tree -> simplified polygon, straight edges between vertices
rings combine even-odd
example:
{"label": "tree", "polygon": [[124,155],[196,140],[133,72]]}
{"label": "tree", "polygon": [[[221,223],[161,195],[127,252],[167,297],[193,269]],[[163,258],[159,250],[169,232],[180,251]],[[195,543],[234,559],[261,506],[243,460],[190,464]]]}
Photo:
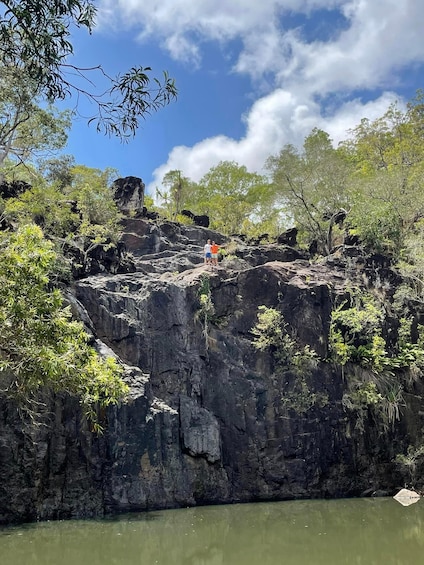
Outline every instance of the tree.
{"label": "tree", "polygon": [[48,151],[60,150],[67,142],[67,131],[71,126],[70,111],[59,112],[49,105],[45,108],[40,107],[37,95],[37,87],[33,80],[29,79],[20,68],[13,67],[3,67],[0,76],[0,168],[7,158],[11,158],[16,162],[26,162],[40,156]]}
{"label": "tree", "polygon": [[96,405],[105,406],[119,402],[129,389],[122,379],[122,369],[113,358],[101,359],[89,344],[89,339],[81,322],[72,320],[70,309],[63,304],[63,298],[59,290],[50,288],[49,278],[54,270],[57,257],[53,249],[53,244],[45,239],[40,228],[33,225],[27,225],[17,231],[0,234],[0,373],[3,391],[23,401],[29,401],[39,389],[46,387],[55,391],[62,391],[78,395],[96,429],[100,429],[96,414]]}
{"label": "tree", "polygon": [[424,216],[424,197],[422,189],[424,181],[424,145],[423,141],[424,121],[424,107],[422,94],[418,93],[417,97],[407,105],[406,111],[400,110],[397,104],[391,105],[384,115],[373,121],[363,119],[359,125],[350,132],[350,138],[342,144],[342,149],[353,165],[352,185],[356,191],[351,214],[351,220],[361,238],[371,246],[398,255],[402,250],[405,238],[409,241],[408,234],[415,229],[414,224]]}
{"label": "tree", "polygon": [[[176,96],[176,88],[173,80],[164,71],[162,80],[149,77],[150,67],[137,66],[113,78],[107,75],[102,66],[89,69],[78,67],[72,64],[73,46],[71,40],[71,34],[74,28],[85,28],[90,34],[96,22],[96,9],[93,1],[87,0],[3,0],[0,5],[3,9],[0,13],[0,58],[2,68],[15,68],[21,71],[36,85],[38,94],[42,95],[50,102],[66,98],[72,93],[85,96],[95,103],[98,112],[88,121],[95,124],[97,129],[109,135],[115,135],[124,140],[135,134],[141,118],[171,102]],[[75,75],[86,80],[85,84],[94,84],[87,74],[97,70],[107,81],[109,85],[104,92],[90,91],[81,86],[82,82],[75,81]]]}
{"label": "tree", "polygon": [[51,239],[59,238],[61,240],[69,239],[75,237],[78,232],[81,219],[70,198],[63,193],[58,184],[52,183],[46,183],[43,179],[39,178],[31,187],[15,197],[5,200],[3,216],[10,224],[17,224],[22,225],[36,223],[41,226],[44,231],[45,235]]}
{"label": "tree", "polygon": [[61,156],[46,159],[40,162],[40,170],[47,182],[57,183],[63,188],[72,184],[73,175],[72,174],[72,169],[75,165],[75,158],[71,155],[59,155]]}
{"label": "tree", "polygon": [[340,145],[346,151],[356,168],[356,172],[363,176],[372,175],[377,171],[389,171],[395,168],[400,169],[406,174],[412,166],[423,161],[424,149],[422,138],[424,123],[423,108],[423,94],[418,92],[417,97],[408,103],[406,111],[402,111],[396,103],[391,104],[385,114],[373,121],[364,118],[357,127],[349,131],[350,137]]}
{"label": "tree", "polygon": [[80,224],[74,241],[81,240],[82,250],[86,259],[91,250],[100,245],[115,245],[119,237],[121,215],[114,200],[110,187],[117,174],[115,169],[108,168],[103,171],[80,165],[74,167],[71,171],[73,176],[72,185],[68,192],[70,198],[75,202],[80,218]]}
{"label": "tree", "polygon": [[46,236],[56,242],[78,250],[78,254],[85,265],[92,250],[99,246],[107,247],[116,245],[120,232],[120,223],[121,215],[114,200],[110,186],[116,175],[116,170],[108,168],[103,171],[79,165],[70,168],[68,172],[71,183],[64,185],[63,179],[48,183],[42,177],[30,188],[16,197],[5,200],[3,216],[10,222],[25,224],[36,223],[42,227]]}
{"label": "tree", "polygon": [[197,200],[197,213],[209,214],[212,228],[227,234],[236,233],[247,230],[252,221],[251,217],[261,200],[268,195],[268,183],[265,177],[256,173],[249,172],[245,166],[240,166],[235,162],[223,161],[213,168],[200,180],[196,194]]}
{"label": "tree", "polygon": [[332,228],[338,213],[342,210],[349,210],[351,203],[348,189],[349,173],[350,169],[343,153],[334,148],[328,134],[316,128],[305,139],[302,151],[291,145],[286,145],[278,155],[269,157],[266,163],[266,167],[269,171],[272,179],[275,202],[281,207],[286,217],[300,229],[307,241],[316,240],[321,252],[329,253],[333,244],[332,235]]}
{"label": "tree", "polygon": [[164,209],[165,214],[174,220],[184,208],[190,208],[193,203],[193,196],[196,191],[196,184],[187,177],[183,176],[182,170],[172,170],[165,174],[162,182],[164,190],[157,189],[157,196],[161,201],[161,205]]}
{"label": "tree", "polygon": [[270,210],[271,199],[270,186],[265,176],[248,172],[245,166],[239,166],[236,162],[222,161],[216,166],[211,168],[198,183],[184,176],[181,170],[171,170],[165,175],[163,181],[164,190],[157,189],[157,196],[161,201],[160,210],[171,218],[184,221],[184,216],[177,217],[183,209],[188,209],[195,214],[200,215],[206,214],[210,216],[211,227],[227,234],[242,232],[249,235],[254,235],[258,232],[263,233],[263,226],[275,235],[278,230],[278,210]]}

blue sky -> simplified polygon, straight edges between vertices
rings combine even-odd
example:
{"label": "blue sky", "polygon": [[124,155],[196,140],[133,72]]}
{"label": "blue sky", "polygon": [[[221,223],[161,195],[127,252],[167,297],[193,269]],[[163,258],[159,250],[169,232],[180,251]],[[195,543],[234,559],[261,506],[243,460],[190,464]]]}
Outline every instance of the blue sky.
{"label": "blue sky", "polygon": [[[413,97],[417,89],[424,87],[424,11],[420,0],[149,0],[98,0],[98,24],[93,35],[79,33],[75,38],[75,63],[84,66],[101,64],[112,76],[135,65],[152,66],[155,76],[166,70],[175,78],[179,93],[177,101],[148,117],[134,139],[125,144],[97,133],[82,118],[74,123],[65,152],[73,154],[77,162],[102,169],[108,166],[117,168],[121,176],[133,175],[141,177],[152,194],[168,170],[179,169],[187,176],[196,181],[222,160],[233,160],[253,171],[262,172],[265,160],[288,143],[299,145],[315,126],[327,131],[336,145],[364,116],[371,119],[381,116],[394,99],[404,103]],[[82,104],[80,111],[89,112]]]}

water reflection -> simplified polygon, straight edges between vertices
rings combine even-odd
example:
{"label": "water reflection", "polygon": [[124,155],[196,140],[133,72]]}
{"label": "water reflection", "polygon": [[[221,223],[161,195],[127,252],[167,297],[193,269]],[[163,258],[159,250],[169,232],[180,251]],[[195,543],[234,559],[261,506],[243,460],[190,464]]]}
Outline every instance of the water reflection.
{"label": "water reflection", "polygon": [[404,507],[388,498],[327,501],[297,501],[194,508],[123,516],[103,521],[83,521],[53,522],[0,529],[0,561],[2,565],[226,565],[406,565],[424,562],[424,505],[421,501],[411,507]]}

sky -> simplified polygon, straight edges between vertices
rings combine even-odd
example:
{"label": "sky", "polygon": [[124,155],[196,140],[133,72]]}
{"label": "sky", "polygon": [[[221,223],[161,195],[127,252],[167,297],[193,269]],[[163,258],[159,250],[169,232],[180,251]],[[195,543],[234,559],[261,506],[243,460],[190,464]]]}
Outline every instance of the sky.
{"label": "sky", "polygon": [[[126,143],[98,134],[82,116],[74,121],[65,152],[74,155],[77,163],[101,169],[112,167],[119,171],[119,176],[138,176],[146,183],[147,193],[154,195],[167,171],[178,169],[195,182],[221,161],[234,161],[251,172],[263,173],[266,158],[276,154],[288,143],[299,146],[315,126],[327,132],[336,146],[364,118],[374,119],[381,116],[392,102],[397,101],[401,107],[424,86],[424,11],[421,0],[151,0],[97,0],[97,25],[92,35],[80,32],[74,37],[75,63],[85,67],[101,64],[110,75],[124,72],[134,65],[150,66],[159,78],[165,69],[175,80],[178,91],[177,101],[146,117],[134,139]],[[93,109],[80,102],[79,113],[88,116]]]}

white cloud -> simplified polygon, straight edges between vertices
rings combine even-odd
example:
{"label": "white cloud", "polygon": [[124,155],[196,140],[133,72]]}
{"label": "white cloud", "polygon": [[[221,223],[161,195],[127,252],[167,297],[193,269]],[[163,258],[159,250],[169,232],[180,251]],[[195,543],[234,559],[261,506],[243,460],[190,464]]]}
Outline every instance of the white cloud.
{"label": "white cloud", "polygon": [[[234,63],[233,72],[251,76],[254,87],[262,87],[266,79],[268,95],[258,88],[255,101],[244,118],[246,134],[238,140],[223,136],[201,140],[192,147],[178,146],[170,151],[167,162],[156,169],[151,190],[169,169],[180,169],[195,181],[221,160],[234,160],[252,170],[260,170],[266,157],[276,152],[286,143],[300,144],[313,127],[325,129],[336,143],[346,137],[346,131],[358,124],[362,117],[374,118],[383,114],[390,102],[397,98],[393,92],[383,92],[387,87],[393,88],[396,74],[401,69],[411,64],[424,62],[424,12],[420,0],[231,0],[150,0],[100,0],[100,25],[111,20],[133,30],[140,41],[156,38],[174,59],[196,66],[201,65],[202,42],[217,41],[223,45],[229,40],[238,39],[241,47]],[[300,28],[289,28],[294,16],[309,18],[309,24],[317,17],[317,31],[320,23],[329,23],[324,19],[331,16],[329,10],[338,10],[340,26],[326,36],[309,36]],[[374,100],[364,103],[358,98],[349,101],[349,92],[376,91],[381,90]],[[338,100],[331,113],[318,103],[328,97]]]}
{"label": "white cloud", "polygon": [[[422,61],[424,57],[424,43],[421,37],[424,24],[424,11],[418,0],[231,0],[206,0],[194,2],[190,0],[152,0],[147,3],[143,0],[102,0],[99,4],[99,20],[101,25],[112,22],[133,29],[141,41],[155,36],[174,59],[197,65],[202,54],[198,42],[213,40],[223,42],[232,39],[240,39],[243,45],[234,69],[257,78],[261,73],[274,73],[279,86],[286,86],[288,82],[302,82],[320,89],[349,88],[372,84],[377,85],[386,78],[392,68],[406,64],[412,60]],[[288,17],[298,13],[313,18],[315,13],[325,22],[326,12],[316,10],[336,10],[345,18],[347,28],[341,31],[335,29],[332,40],[325,42],[315,41],[307,43],[299,33],[287,28]]]}
{"label": "white cloud", "polygon": [[159,186],[163,175],[170,170],[175,169],[183,170],[185,175],[193,180],[197,181],[213,166],[224,160],[235,161],[253,171],[262,169],[265,159],[293,137],[299,134],[299,141],[301,133],[293,130],[297,125],[290,121],[298,102],[288,92],[277,90],[271,94],[258,100],[252,107],[246,119],[246,135],[239,141],[223,136],[218,136],[201,141],[191,148],[180,146],[173,149],[170,154],[167,162],[154,171],[155,180],[147,190],[153,191],[155,186]]}
{"label": "white cloud", "polygon": [[343,0],[204,0],[152,0],[148,2],[144,0],[100,0],[98,17],[100,26],[120,24],[137,31],[140,40],[159,37],[173,58],[180,59],[181,51],[172,47],[180,44],[181,38],[195,46],[194,35],[203,39],[224,41],[240,37],[243,41],[254,35],[261,41],[267,41],[271,33],[278,34],[277,23],[277,15],[294,12],[308,14],[317,9],[328,9],[343,4]]}
{"label": "white cloud", "polygon": [[188,40],[182,35],[171,35],[165,40],[164,44],[167,49],[174,54],[175,58],[177,58],[181,61],[190,64],[196,68],[200,65],[201,58],[198,46],[197,46],[192,42]]}
{"label": "white cloud", "polygon": [[335,114],[328,118],[321,118],[316,125],[328,133],[333,141],[335,145],[347,138],[347,132],[357,126],[363,117],[373,120],[381,117],[392,103],[398,102],[400,107],[402,107],[402,102],[397,94],[393,92],[385,92],[378,98],[364,104],[360,99],[351,100],[340,106]]}
{"label": "white cloud", "polygon": [[245,165],[248,170],[262,172],[265,161],[270,155],[275,154],[286,144],[300,145],[315,126],[328,132],[335,145],[347,138],[347,131],[358,125],[363,116],[373,120],[382,115],[390,104],[396,101],[398,97],[393,93],[386,93],[375,100],[364,104],[358,99],[349,101],[341,105],[334,114],[326,118],[321,115],[319,106],[311,99],[297,99],[289,92],[280,89],[254,103],[247,117],[246,134],[240,141],[223,136],[218,136],[203,140],[192,147],[177,146],[170,153],[167,161],[153,172],[154,180],[146,189],[153,194],[156,187],[160,186],[163,176],[170,170],[183,170],[185,175],[197,182],[212,167],[225,160],[235,161],[241,165]]}
{"label": "white cloud", "polygon": [[374,2],[370,0],[353,0],[344,4],[344,14],[349,20],[349,27],[340,33],[335,40],[328,42],[315,41],[308,44],[302,41],[296,36],[290,36],[289,41],[291,54],[289,67],[277,73],[277,80],[289,86],[306,88],[322,94],[331,91],[382,87],[391,81],[395,70],[416,61],[424,62],[424,42],[420,39],[424,24],[424,12],[417,0],[386,0],[382,2]]}

